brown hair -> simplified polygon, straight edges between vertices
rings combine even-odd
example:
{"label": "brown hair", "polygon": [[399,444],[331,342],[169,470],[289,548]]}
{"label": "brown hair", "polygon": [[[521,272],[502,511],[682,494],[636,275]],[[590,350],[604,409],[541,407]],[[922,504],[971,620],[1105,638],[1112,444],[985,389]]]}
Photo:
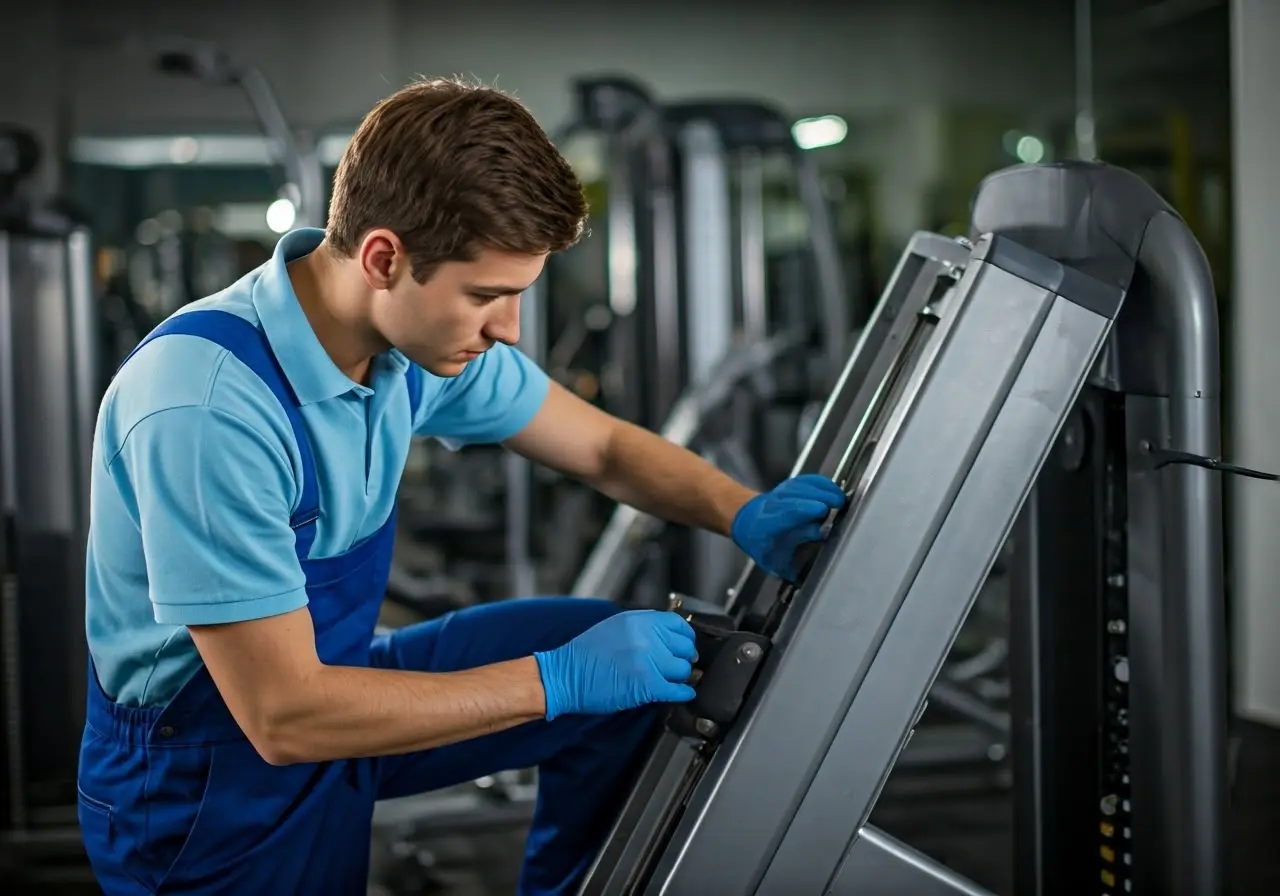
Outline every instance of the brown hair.
{"label": "brown hair", "polygon": [[350,258],[367,232],[384,226],[396,233],[409,253],[414,279],[424,283],[443,262],[473,260],[482,248],[529,255],[562,251],[578,241],[588,209],[576,175],[528,110],[514,98],[494,88],[453,79],[435,79],[412,83],[383,100],[366,116],[343,155],[335,175],[326,239],[336,253]]}

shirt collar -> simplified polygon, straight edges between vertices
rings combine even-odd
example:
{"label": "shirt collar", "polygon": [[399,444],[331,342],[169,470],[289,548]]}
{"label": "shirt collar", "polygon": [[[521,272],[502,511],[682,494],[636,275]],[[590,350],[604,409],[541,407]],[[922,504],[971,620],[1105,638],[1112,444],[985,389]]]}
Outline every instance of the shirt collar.
{"label": "shirt collar", "polygon": [[[371,390],[354,382],[336,366],[316,336],[298,301],[287,271],[287,264],[314,251],[324,239],[324,230],[317,228],[303,228],[286,233],[279,241],[272,256],[254,285],[252,300],[268,341],[300,404],[307,405],[335,398],[353,390],[366,395]],[[374,359],[374,373],[384,366],[390,371],[403,373],[409,362],[400,352],[392,350]]]}

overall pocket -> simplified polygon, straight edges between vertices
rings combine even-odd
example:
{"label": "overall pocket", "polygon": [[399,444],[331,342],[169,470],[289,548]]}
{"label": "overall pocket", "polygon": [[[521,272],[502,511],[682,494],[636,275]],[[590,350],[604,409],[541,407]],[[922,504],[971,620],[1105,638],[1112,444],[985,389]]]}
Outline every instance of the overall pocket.
{"label": "overall pocket", "polygon": [[114,842],[113,818],[114,810],[110,805],[87,794],[78,782],[77,786],[78,804],[78,820],[86,850],[92,859],[95,853],[101,854],[106,852]]}
{"label": "overall pocket", "polygon": [[145,852],[148,865],[155,870],[157,885],[169,877],[173,869],[190,849],[198,827],[206,798],[213,765],[215,747],[204,744],[167,747],[151,744],[145,747],[146,755],[145,802],[142,808],[146,819]]}

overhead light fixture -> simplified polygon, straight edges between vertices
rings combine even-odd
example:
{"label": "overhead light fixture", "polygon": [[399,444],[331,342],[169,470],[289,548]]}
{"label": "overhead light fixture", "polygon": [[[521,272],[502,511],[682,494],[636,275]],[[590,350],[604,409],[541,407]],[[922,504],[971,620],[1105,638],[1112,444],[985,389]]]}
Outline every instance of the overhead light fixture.
{"label": "overhead light fixture", "polygon": [[793,138],[799,148],[806,150],[838,145],[846,138],[848,131],[848,123],[839,115],[825,115],[820,117],[807,118],[796,121],[792,127]]}
{"label": "overhead light fixture", "polygon": [[1046,147],[1042,140],[1032,135],[1023,135],[1016,143],[1016,155],[1020,161],[1030,164],[1038,163],[1044,159]]}
{"label": "overhead light fixture", "polygon": [[269,229],[275,234],[284,234],[292,228],[296,217],[296,209],[293,202],[286,198],[279,198],[269,205],[266,212],[266,222]]}

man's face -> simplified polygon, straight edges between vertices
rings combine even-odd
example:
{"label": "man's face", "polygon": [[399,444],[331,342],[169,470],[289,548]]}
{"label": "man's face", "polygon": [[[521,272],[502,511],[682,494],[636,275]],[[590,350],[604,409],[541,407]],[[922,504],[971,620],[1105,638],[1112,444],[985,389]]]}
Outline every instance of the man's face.
{"label": "man's face", "polygon": [[484,249],[474,261],[443,263],[426,283],[419,284],[410,276],[400,276],[392,287],[378,295],[373,311],[375,325],[384,338],[416,363],[435,375],[449,377],[460,375],[468,363],[499,342],[513,345],[519,340],[520,294],[540,276],[547,256],[516,255]]}

